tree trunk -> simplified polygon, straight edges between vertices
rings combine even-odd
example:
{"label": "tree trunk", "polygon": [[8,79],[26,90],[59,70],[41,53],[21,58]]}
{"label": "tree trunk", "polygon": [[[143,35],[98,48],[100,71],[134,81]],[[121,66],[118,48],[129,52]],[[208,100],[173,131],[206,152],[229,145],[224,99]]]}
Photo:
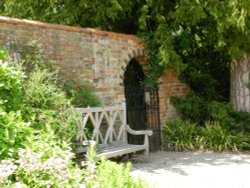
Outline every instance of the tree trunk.
{"label": "tree trunk", "polygon": [[250,55],[249,55],[237,61],[232,62],[231,69],[231,101],[233,105],[235,111],[239,111],[250,112],[250,64]]}

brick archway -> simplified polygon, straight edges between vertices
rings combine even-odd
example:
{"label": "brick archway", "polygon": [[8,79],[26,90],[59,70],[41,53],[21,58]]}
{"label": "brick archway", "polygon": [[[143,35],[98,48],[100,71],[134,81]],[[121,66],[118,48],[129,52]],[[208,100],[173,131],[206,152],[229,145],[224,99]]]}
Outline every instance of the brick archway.
{"label": "brick archway", "polygon": [[[147,57],[141,40],[135,36],[111,32],[102,31],[97,29],[73,27],[62,25],[51,24],[29,20],[16,19],[14,18],[0,17],[0,47],[9,47],[14,53],[22,52],[23,45],[33,41],[37,41],[43,53],[43,57],[48,59],[58,65],[61,76],[66,80],[78,83],[84,80],[89,82],[96,90],[97,94],[105,105],[112,105],[120,103],[124,98],[124,73],[129,62],[134,58],[139,62],[145,73],[148,68],[146,65]],[[169,101],[170,97],[175,95],[182,96],[186,96],[188,92],[188,87],[179,81],[173,71],[166,70],[164,75],[160,80],[159,91],[160,99],[161,121],[163,125],[166,116],[167,118],[173,111]],[[14,46],[16,51],[12,50]]]}

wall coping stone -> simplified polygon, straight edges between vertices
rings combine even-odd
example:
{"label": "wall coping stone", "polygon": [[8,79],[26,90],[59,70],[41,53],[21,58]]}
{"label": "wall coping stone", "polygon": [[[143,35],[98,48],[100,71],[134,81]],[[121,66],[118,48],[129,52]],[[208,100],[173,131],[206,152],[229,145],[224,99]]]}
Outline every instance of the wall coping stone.
{"label": "wall coping stone", "polygon": [[13,18],[0,16],[0,23],[6,23],[22,25],[26,25],[35,27],[42,28],[50,29],[67,31],[74,32],[90,34],[96,35],[103,36],[118,38],[128,39],[133,40],[137,42],[141,43],[139,38],[133,35],[118,33],[106,31],[98,30],[100,29],[88,28],[83,28],[72,26],[61,25],[57,24],[53,24],[37,21],[30,20],[24,19]]}

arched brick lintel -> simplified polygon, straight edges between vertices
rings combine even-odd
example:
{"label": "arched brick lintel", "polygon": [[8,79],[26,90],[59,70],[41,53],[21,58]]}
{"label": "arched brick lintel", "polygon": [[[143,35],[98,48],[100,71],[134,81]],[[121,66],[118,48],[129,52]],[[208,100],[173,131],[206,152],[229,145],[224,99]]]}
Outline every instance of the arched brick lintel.
{"label": "arched brick lintel", "polygon": [[[122,73],[120,77],[121,81],[120,79],[120,84],[123,85],[125,70],[126,72],[126,67],[132,59],[137,59],[139,57],[146,57],[147,55],[145,49],[141,48],[136,48],[138,49],[133,49],[132,51],[128,53],[126,59],[125,57],[124,62],[126,66],[123,66],[121,67]],[[139,62],[140,64],[140,61]]]}

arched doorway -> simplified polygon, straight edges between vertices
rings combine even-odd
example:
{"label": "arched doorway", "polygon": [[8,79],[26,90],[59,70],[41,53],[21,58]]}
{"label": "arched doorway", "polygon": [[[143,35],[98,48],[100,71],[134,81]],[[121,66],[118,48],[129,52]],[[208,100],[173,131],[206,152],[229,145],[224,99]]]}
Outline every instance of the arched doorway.
{"label": "arched doorway", "polygon": [[[127,66],[125,73],[124,83],[125,89],[125,95],[127,107],[127,121],[130,126],[135,130],[142,130],[147,128],[146,125],[147,120],[146,119],[147,117],[146,112],[145,93],[143,83],[144,78],[144,74],[142,68],[138,62],[137,63],[136,59],[132,59]],[[143,142],[143,136],[133,136],[129,135],[129,143],[138,144],[142,144]]]}

